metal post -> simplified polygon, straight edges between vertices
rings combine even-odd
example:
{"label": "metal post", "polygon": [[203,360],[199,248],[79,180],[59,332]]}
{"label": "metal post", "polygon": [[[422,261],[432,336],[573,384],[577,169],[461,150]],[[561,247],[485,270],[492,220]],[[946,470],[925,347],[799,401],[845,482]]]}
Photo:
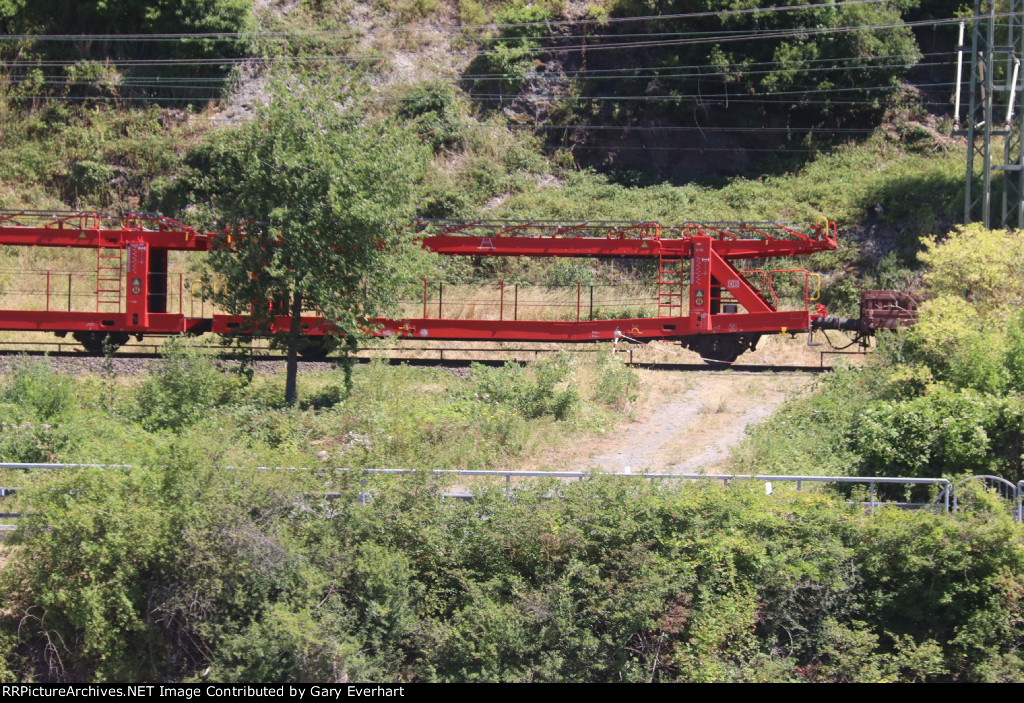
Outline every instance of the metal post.
{"label": "metal post", "polygon": [[70,312],[72,308],[72,274],[68,272],[68,311]]}
{"label": "metal post", "polygon": [[51,290],[50,282],[51,274],[50,270],[47,270],[46,275],[46,311],[48,312],[50,309],[50,288]]}
{"label": "metal post", "polygon": [[957,48],[957,60],[954,105],[955,103],[954,120],[954,130],[959,130],[961,126],[960,121],[960,109],[961,93],[962,71],[964,39],[965,22],[959,22],[959,36]]}
{"label": "metal post", "polygon": [[1008,85],[1007,108],[1004,130],[1006,134],[1004,139],[1003,162],[999,168],[1003,170],[1004,180],[1001,227],[1008,229],[1024,227],[1024,155],[1021,148],[1024,141],[1024,117],[1021,113],[1024,108],[1024,100],[1017,82],[1020,75],[1020,61],[1024,53],[1024,0],[1010,0],[1009,12],[1005,20],[1007,31],[1007,70],[1012,76]]}
{"label": "metal post", "polygon": [[580,322],[581,298],[581,283],[579,280],[577,283],[577,310],[576,323]]}
{"label": "metal post", "polygon": [[439,291],[438,314],[438,318],[443,320],[443,281],[439,283]]}
{"label": "metal post", "polygon": [[501,279],[500,282],[499,305],[499,321],[503,321],[503,313],[504,291],[504,279]]}
{"label": "metal post", "polygon": [[594,320],[593,308],[594,300],[594,288],[593,284],[590,285],[589,316],[589,320],[592,321]]}

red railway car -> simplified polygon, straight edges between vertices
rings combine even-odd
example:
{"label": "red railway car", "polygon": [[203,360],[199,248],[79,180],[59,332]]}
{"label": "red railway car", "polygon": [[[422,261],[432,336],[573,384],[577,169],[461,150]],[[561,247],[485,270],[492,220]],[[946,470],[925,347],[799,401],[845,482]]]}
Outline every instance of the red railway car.
{"label": "red railway car", "polygon": [[[660,339],[677,340],[711,362],[730,362],[755,345],[762,334],[809,331],[826,319],[825,309],[817,302],[821,277],[804,269],[741,270],[738,261],[798,256],[836,248],[836,224],[823,219],[806,229],[778,223],[692,223],[670,227],[652,222],[521,221],[496,220],[421,220],[413,225],[424,248],[442,255],[488,257],[494,256],[640,258],[657,262],[655,316],[600,320],[582,319],[577,306],[576,320],[506,319],[462,319],[426,316],[405,318],[375,320],[372,329],[375,335],[437,340],[566,342],[614,341],[626,337],[642,341]],[[194,282],[181,273],[168,272],[169,253],[207,251],[221,235],[204,233],[159,214],[133,213],[113,216],[90,212],[0,212],[0,245],[19,247],[68,247],[95,251],[95,270],[71,272],[44,270],[18,272],[17,277],[34,280],[16,308],[8,308],[0,288],[0,330],[43,331],[72,336],[91,354],[122,345],[131,337],[206,333],[237,334],[246,327],[244,317],[219,314],[202,301]],[[790,291],[802,291],[802,301],[782,310],[776,288],[782,278],[788,279]],[[331,323],[313,315],[303,319],[304,333],[312,340],[321,339]]]}

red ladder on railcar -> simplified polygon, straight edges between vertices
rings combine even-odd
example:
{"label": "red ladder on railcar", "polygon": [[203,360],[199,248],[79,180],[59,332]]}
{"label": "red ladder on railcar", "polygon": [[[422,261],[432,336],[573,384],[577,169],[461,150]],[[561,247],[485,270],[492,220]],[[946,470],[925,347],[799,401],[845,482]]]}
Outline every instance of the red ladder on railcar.
{"label": "red ladder on railcar", "polygon": [[678,256],[664,255],[659,257],[658,282],[658,317],[665,317],[682,316],[683,299],[685,294],[684,276],[684,259]]}
{"label": "red ladder on railcar", "polygon": [[97,249],[96,296],[96,312],[120,312],[122,296],[123,262],[123,244],[121,235],[117,234],[103,233],[100,238],[100,245]]}

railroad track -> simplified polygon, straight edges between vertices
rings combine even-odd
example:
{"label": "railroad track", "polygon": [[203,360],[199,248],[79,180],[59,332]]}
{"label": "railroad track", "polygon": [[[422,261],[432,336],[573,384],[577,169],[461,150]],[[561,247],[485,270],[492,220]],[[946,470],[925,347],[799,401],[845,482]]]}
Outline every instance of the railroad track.
{"label": "railroad track", "polygon": [[[393,365],[405,364],[409,366],[435,368],[469,368],[473,363],[488,366],[500,366],[510,362],[524,364],[555,352],[559,349],[523,348],[495,350],[472,348],[451,348],[407,349],[391,348],[368,350],[377,353],[373,356],[357,356],[359,363],[367,363],[372,360],[381,359]],[[681,363],[633,361],[630,349],[620,352],[626,359],[626,364],[634,368],[664,371],[701,371],[715,373],[824,373],[833,369],[823,361],[818,365],[751,364],[739,362],[712,366],[704,363]],[[86,368],[102,368],[107,359],[71,349],[40,349],[38,343],[21,347],[15,344],[5,344],[0,350],[0,359],[22,356],[41,357],[72,361],[81,361]],[[132,347],[127,347],[110,357],[116,373],[125,362],[144,362],[163,358],[154,345],[150,351],[131,351]],[[226,361],[238,361],[242,358],[233,347],[205,346],[210,354]],[[283,364],[287,357],[281,354],[261,353],[253,358],[260,364]],[[312,360],[300,358],[299,365],[305,368],[328,367],[332,362],[332,358]],[[598,353],[606,350],[582,349],[574,345],[573,351],[579,353]],[[430,353],[438,355],[430,358],[402,356],[411,353]],[[451,358],[452,353],[473,354],[475,358]],[[517,358],[526,355],[531,359]],[[379,352],[391,352],[384,355]]]}

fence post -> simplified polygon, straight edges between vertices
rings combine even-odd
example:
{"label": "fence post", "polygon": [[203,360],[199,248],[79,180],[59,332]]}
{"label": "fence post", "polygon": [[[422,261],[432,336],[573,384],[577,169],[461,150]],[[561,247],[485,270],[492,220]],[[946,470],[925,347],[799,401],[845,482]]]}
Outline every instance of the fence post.
{"label": "fence post", "polygon": [[438,318],[443,320],[443,280],[439,284]]}
{"label": "fence post", "polygon": [[72,274],[68,272],[68,311],[70,312],[72,309]]}
{"label": "fence post", "polygon": [[577,311],[576,322],[578,323],[580,322],[581,302],[581,281],[577,281]]}
{"label": "fence post", "polygon": [[499,306],[499,321],[503,321],[503,314],[504,292],[504,281],[503,277],[500,281]]}

